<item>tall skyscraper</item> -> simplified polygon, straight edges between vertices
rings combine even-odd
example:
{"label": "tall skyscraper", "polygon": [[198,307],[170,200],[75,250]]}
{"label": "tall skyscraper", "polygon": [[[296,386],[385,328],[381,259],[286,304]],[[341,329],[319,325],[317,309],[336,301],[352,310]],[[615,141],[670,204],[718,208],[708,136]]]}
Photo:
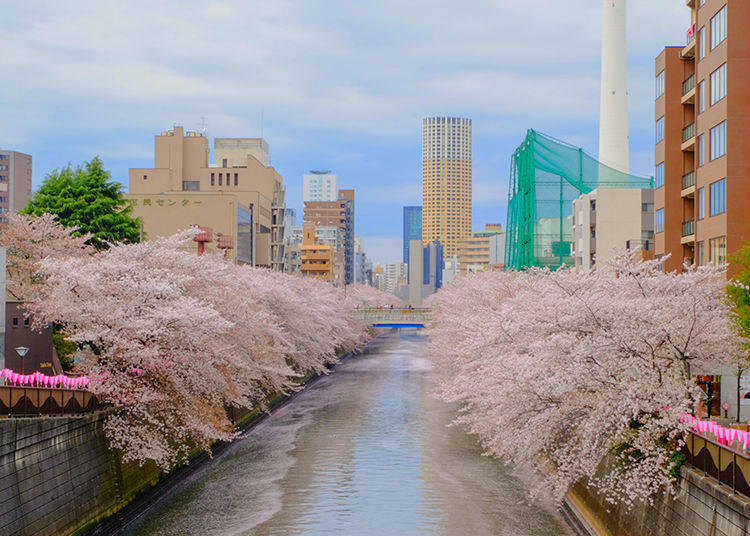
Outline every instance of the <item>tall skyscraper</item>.
{"label": "tall skyscraper", "polygon": [[321,171],[314,170],[303,176],[303,202],[310,201],[334,201],[338,200],[338,188],[337,175],[333,174],[329,170]]}
{"label": "tall skyscraper", "polygon": [[422,240],[422,206],[405,206],[403,210],[403,262],[408,264],[409,254],[409,244],[411,240]]}
{"label": "tall skyscraper", "polygon": [[472,123],[470,119],[454,117],[431,117],[423,119],[423,149],[422,172],[423,199],[422,212],[422,241],[426,245],[438,240],[443,247],[444,258],[455,256],[458,239],[471,233],[472,223]]}
{"label": "tall skyscraper", "polygon": [[31,198],[32,184],[32,159],[31,155],[10,150],[4,150],[0,147],[0,222],[7,222],[8,213],[18,211],[25,207]]}
{"label": "tall skyscraper", "polygon": [[[734,2],[726,0],[713,0],[704,2],[689,2],[691,26],[687,30],[687,45],[667,47],[655,60],[655,216],[654,243],[656,256],[671,255],[665,262],[665,271],[681,270],[684,262],[725,264],[730,255],[746,244],[750,237],[750,153],[747,148],[750,131],[747,82],[750,77],[750,66],[746,53],[750,48],[750,2]],[[729,277],[735,269],[730,265]]]}
{"label": "tall skyscraper", "polygon": [[599,152],[599,161],[608,166],[624,172],[629,172],[629,155],[627,79],[626,30],[626,0],[602,0],[602,35]]}

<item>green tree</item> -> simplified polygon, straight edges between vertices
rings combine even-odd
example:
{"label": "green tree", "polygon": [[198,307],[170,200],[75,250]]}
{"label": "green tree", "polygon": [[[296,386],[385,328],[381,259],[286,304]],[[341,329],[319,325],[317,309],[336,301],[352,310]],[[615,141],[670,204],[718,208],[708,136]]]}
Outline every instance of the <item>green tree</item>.
{"label": "green tree", "polygon": [[43,183],[30,202],[21,212],[38,216],[47,213],[56,215],[62,225],[68,227],[77,226],[81,234],[92,233],[91,244],[98,249],[108,249],[108,243],[120,242],[125,243],[139,242],[141,235],[141,220],[132,217],[132,208],[123,197],[122,185],[113,180],[100,159],[96,157],[83,165],[73,168],[69,165],[60,170],[56,170],[48,174]]}
{"label": "green tree", "polygon": [[[750,341],[750,245],[746,245],[729,257],[730,262],[737,270],[733,278],[727,285],[727,294],[732,307],[732,321],[735,331],[746,341]],[[739,355],[736,358],[737,391],[736,396],[736,420],[740,421],[740,414],[741,378],[743,373],[750,365],[750,342],[744,342]]]}

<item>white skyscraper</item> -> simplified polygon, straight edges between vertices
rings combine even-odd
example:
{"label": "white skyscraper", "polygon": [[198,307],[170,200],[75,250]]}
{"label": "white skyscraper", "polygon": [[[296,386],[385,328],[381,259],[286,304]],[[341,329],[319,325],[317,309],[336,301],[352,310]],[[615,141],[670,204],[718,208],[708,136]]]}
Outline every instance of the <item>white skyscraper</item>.
{"label": "white skyscraper", "polygon": [[310,201],[334,201],[338,200],[338,190],[337,175],[331,173],[331,171],[310,171],[310,173],[303,176],[303,202]]}
{"label": "white skyscraper", "polygon": [[602,40],[600,118],[599,147],[599,160],[604,164],[625,172],[629,171],[628,101],[627,96],[626,13],[626,0],[602,0]]}

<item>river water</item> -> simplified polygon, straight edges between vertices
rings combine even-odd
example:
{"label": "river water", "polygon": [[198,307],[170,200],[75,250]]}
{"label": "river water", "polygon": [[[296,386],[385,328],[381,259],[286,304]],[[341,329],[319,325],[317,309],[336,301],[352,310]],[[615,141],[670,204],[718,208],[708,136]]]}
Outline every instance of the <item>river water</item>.
{"label": "river water", "polygon": [[129,529],[128,535],[241,535],[245,536],[328,535],[445,535],[570,536],[570,531],[552,507],[528,502],[524,484],[496,460],[483,456],[474,439],[455,427],[448,427],[455,410],[433,396],[433,368],[424,354],[426,345],[423,336],[406,331],[389,333],[373,342],[366,353],[343,362],[332,374],[317,381],[162,498],[140,524]]}

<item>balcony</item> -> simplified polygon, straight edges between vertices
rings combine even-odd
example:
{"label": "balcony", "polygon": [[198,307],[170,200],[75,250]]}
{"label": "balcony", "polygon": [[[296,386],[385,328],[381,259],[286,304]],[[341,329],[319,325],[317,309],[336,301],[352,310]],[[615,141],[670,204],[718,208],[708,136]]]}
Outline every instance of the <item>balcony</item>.
{"label": "balcony", "polygon": [[695,171],[690,171],[682,177],[681,197],[692,197],[695,191]]}
{"label": "balcony", "polygon": [[680,54],[681,58],[694,58],[695,56],[696,43],[695,36],[695,26],[693,25],[688,29],[687,34],[687,44],[682,50]]}
{"label": "balcony", "polygon": [[682,87],[682,91],[681,104],[694,104],[695,100],[696,92],[696,80],[694,74],[684,81],[683,82]]}
{"label": "balcony", "polygon": [[683,128],[682,135],[682,142],[681,149],[684,151],[694,151],[695,145],[695,123],[692,123]]}
{"label": "balcony", "polygon": [[681,244],[686,244],[695,242],[695,220],[690,220],[682,223],[682,233]]}

